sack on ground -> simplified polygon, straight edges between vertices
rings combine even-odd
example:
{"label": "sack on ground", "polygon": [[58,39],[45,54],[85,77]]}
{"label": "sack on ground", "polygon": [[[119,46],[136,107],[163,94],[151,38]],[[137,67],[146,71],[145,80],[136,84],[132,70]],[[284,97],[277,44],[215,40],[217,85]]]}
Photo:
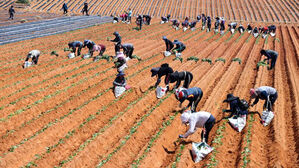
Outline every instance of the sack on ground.
{"label": "sack on ground", "polygon": [[238,118],[234,117],[229,118],[229,122],[233,128],[239,132],[243,131],[242,130],[246,125],[246,115],[241,115],[243,116],[236,117]]}
{"label": "sack on ground", "polygon": [[96,62],[100,60],[100,56],[97,56],[93,58],[93,61]]}
{"label": "sack on ground", "polygon": [[164,56],[167,57],[171,55],[171,52],[167,51],[164,51]]}
{"label": "sack on ground", "polygon": [[265,38],[267,37],[267,34],[263,34],[262,37]]}
{"label": "sack on ground", "polygon": [[179,30],[179,27],[175,27],[175,30]]}
{"label": "sack on ground", "polygon": [[25,62],[23,66],[24,68],[28,68],[28,67],[32,66],[32,62],[26,61]]}
{"label": "sack on ground", "polygon": [[158,99],[159,97],[159,99],[163,97],[165,95],[167,88],[166,87],[164,88],[160,86],[159,85],[156,89],[156,95]]}
{"label": "sack on ground", "polygon": [[231,30],[232,35],[235,31],[235,29],[231,29]]}
{"label": "sack on ground", "polygon": [[261,117],[263,125],[265,126],[269,125],[272,120],[274,117],[274,113],[271,111],[266,110],[262,112],[262,116]]}
{"label": "sack on ground", "polygon": [[164,24],[166,22],[162,21],[161,20],[160,24]]}
{"label": "sack on ground", "polygon": [[207,143],[203,142],[197,143],[198,142],[193,142],[192,145],[192,149],[191,154],[192,152],[192,158],[195,163],[198,163],[199,162],[207,155],[211,152],[212,152],[214,148],[209,146]]}
{"label": "sack on ground", "polygon": [[115,20],[113,20],[114,25],[116,23],[118,22]]}
{"label": "sack on ground", "polygon": [[276,34],[271,32],[270,34],[272,37],[276,36],[274,35]]}
{"label": "sack on ground", "polygon": [[123,94],[126,90],[126,88],[121,86],[115,86],[114,90],[114,94],[116,98]]}
{"label": "sack on ground", "polygon": [[177,52],[175,55],[177,56],[175,57],[181,57],[182,54]]}
{"label": "sack on ground", "polygon": [[251,30],[248,30],[249,35],[251,32]]}
{"label": "sack on ground", "polygon": [[122,66],[118,68],[118,72],[122,72],[126,69],[124,68],[127,68],[127,64],[123,64]]}
{"label": "sack on ground", "polygon": [[258,37],[259,34],[257,33],[253,33],[253,34],[255,38]]}
{"label": "sack on ground", "polygon": [[71,59],[75,57],[75,53],[69,53],[68,56],[69,59]]}
{"label": "sack on ground", "polygon": [[89,54],[84,54],[83,57],[83,59],[87,59],[90,58],[91,55],[88,53]]}
{"label": "sack on ground", "polygon": [[188,28],[187,27],[183,27],[183,31],[186,31]]}

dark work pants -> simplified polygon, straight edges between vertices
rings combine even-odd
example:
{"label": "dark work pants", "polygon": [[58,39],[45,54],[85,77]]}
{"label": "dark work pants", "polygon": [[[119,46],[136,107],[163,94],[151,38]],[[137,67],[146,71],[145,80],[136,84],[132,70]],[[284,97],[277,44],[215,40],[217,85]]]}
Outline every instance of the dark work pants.
{"label": "dark work pants", "polygon": [[274,56],[273,58],[272,56],[270,69],[273,69],[275,66],[277,58],[277,56]]}
{"label": "dark work pants", "polygon": [[216,120],[212,114],[206,122],[204,126],[205,128],[204,139],[205,137],[205,142],[208,143],[209,134],[214,125]]}
{"label": "dark work pants", "polygon": [[203,92],[200,90],[199,96],[197,97],[195,101],[192,102],[191,109],[192,112],[196,112],[196,110],[197,106],[201,99],[203,95]]}
{"label": "dark work pants", "polygon": [[271,111],[274,109],[272,108],[275,102],[278,97],[277,91],[275,94],[269,96],[269,99],[271,104],[269,104],[268,100],[265,101],[264,106],[266,109],[267,107],[267,110]]}
{"label": "dark work pants", "polygon": [[130,50],[126,52],[125,55],[131,59],[132,59],[132,55],[134,50],[134,48],[130,49],[128,49]]}
{"label": "dark work pants", "polygon": [[193,78],[193,75],[190,73],[186,73],[186,78],[185,76],[183,87],[185,88],[189,88],[189,86]]}
{"label": "dark work pants", "polygon": [[10,15],[9,19],[12,19],[13,21],[14,13],[9,13]]}

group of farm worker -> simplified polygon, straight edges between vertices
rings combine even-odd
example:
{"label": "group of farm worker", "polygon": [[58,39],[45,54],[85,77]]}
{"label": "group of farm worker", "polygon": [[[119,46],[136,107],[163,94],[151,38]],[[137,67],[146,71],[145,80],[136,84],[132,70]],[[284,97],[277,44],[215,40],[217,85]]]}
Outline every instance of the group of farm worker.
{"label": "group of farm worker", "polygon": [[[271,36],[275,36],[276,29],[276,25],[264,26],[265,27],[260,26],[258,29],[257,27],[253,28],[250,24],[248,24],[246,29],[245,28],[242,24],[243,23],[239,23],[239,27],[237,22],[232,22],[228,24],[229,30],[233,33],[234,33],[236,29],[241,33],[245,32],[245,29],[248,33],[252,33],[256,38],[259,34],[262,34],[264,38],[265,38],[267,34],[271,34]],[[202,30],[206,29],[208,33],[209,32],[211,31],[212,23],[212,18],[209,16],[207,16],[204,14],[200,15],[198,15],[195,20],[191,21],[187,16],[181,24],[184,31],[186,31],[189,27],[192,31],[195,30],[195,29],[197,22],[202,22]],[[216,33],[220,32],[221,35],[224,34],[225,28],[225,21],[224,17],[217,17],[215,18],[214,29],[215,33]],[[172,22],[172,26],[177,30],[179,29],[180,25],[180,21],[176,19],[169,20],[170,16],[169,14],[169,17],[161,17],[161,24],[166,23],[170,20]]]}
{"label": "group of farm worker", "polygon": [[[132,12],[131,8],[127,8],[129,9],[120,15],[119,16],[121,19],[122,23],[126,23],[129,24],[131,23],[132,13]],[[115,14],[110,16],[114,17],[113,18],[113,23],[115,23],[119,22],[119,19]]]}
{"label": "group of farm worker", "polygon": [[[181,120],[183,124],[189,124],[189,130],[184,134],[179,135],[179,138],[186,138],[195,132],[197,128],[203,128],[203,140],[208,144],[209,134],[215,123],[216,119],[211,113],[203,111],[197,111],[197,107],[203,96],[203,92],[201,88],[197,87],[189,87],[193,79],[193,74],[188,71],[180,71],[182,72],[174,71],[166,62],[159,67],[151,68],[151,77],[157,76],[157,80],[154,86],[157,88],[161,81],[161,78],[164,77],[164,83],[166,86],[166,93],[170,90],[169,83],[175,83],[175,84],[172,90],[175,94],[176,99],[180,102],[179,107],[182,107],[182,103],[186,100],[190,101],[187,106],[183,108],[183,112],[181,116]],[[271,111],[274,104],[278,96],[276,89],[269,86],[262,86],[249,91],[251,99],[255,99],[253,103],[250,105],[244,100],[240,100],[240,98],[235,96],[232,94],[227,94],[227,98],[223,102],[230,104],[230,109],[223,110],[223,112],[229,112],[231,113],[230,117],[234,117],[234,118],[247,116],[248,112],[248,108],[257,104],[260,99],[265,101],[264,105],[264,109]],[[180,86],[182,82],[184,82],[181,88]]]}
{"label": "group of farm worker", "polygon": [[[189,130],[184,134],[179,135],[179,138],[186,138],[195,132],[197,128],[204,128],[203,135],[204,141],[208,143],[209,134],[215,123],[216,119],[211,113],[203,111],[197,111],[197,107],[203,96],[203,92],[201,88],[197,87],[189,87],[193,79],[193,74],[188,71],[174,71],[166,62],[159,67],[153,68],[151,70],[151,77],[158,76],[155,85],[156,88],[161,82],[161,78],[165,76],[164,82],[166,86],[166,92],[170,90],[169,85],[171,83],[176,83],[172,90],[174,91],[176,99],[180,102],[179,106],[182,107],[183,102],[187,100],[189,101],[188,105],[184,107],[184,111],[181,116],[181,120],[183,124],[189,124]],[[129,43],[122,44],[122,38],[118,32],[114,32],[115,39],[109,41],[114,42],[115,57],[115,66],[118,72],[114,81],[113,82],[114,88],[119,88],[128,89],[129,87],[126,80],[124,71],[127,66],[127,61],[133,58],[132,55],[135,47]],[[254,89],[250,89],[250,97],[256,100],[249,106],[253,106],[258,103],[259,99],[265,100],[264,108],[271,111],[274,104],[278,96],[276,89],[269,86],[262,86]],[[81,49],[87,47],[89,51],[88,53],[92,58],[94,52],[98,50],[99,54],[94,58],[98,59],[103,56],[106,49],[106,46],[102,44],[98,44],[88,39],[83,42],[78,41],[74,41],[67,44],[73,54],[77,52],[77,56],[81,56]],[[249,105],[246,101],[248,107],[243,105],[245,104],[237,97],[230,93],[224,101],[230,105],[230,109],[224,110],[222,112],[231,112],[231,117],[247,116]],[[172,52],[181,54],[186,48],[184,44],[178,40],[171,41],[165,36],[162,37],[165,43],[167,52]],[[265,56],[267,61],[271,60],[271,65],[268,69],[273,69],[275,65],[278,55],[277,51],[269,50],[261,50],[260,53]],[[37,50],[31,50],[27,56],[26,63],[31,58],[33,64],[37,64],[41,52]],[[198,21],[202,18],[202,22],[206,22],[207,18],[203,15],[196,20]],[[171,16],[168,16],[162,19],[163,22],[168,22]],[[230,28],[235,29],[234,24],[230,24]],[[180,86],[182,81],[184,82],[181,88]],[[203,23],[203,29],[204,27],[206,23]],[[189,21],[187,17],[185,21]],[[208,22],[208,30],[210,28]],[[186,23],[184,23],[185,27]]]}

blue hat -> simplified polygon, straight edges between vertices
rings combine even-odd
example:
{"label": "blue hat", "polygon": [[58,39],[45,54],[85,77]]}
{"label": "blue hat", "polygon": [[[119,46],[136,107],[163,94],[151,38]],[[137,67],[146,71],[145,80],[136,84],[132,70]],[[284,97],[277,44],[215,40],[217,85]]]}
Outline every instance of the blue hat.
{"label": "blue hat", "polygon": [[124,76],[126,74],[122,72],[121,72],[117,74],[117,77]]}
{"label": "blue hat", "polygon": [[163,36],[162,39],[165,40],[168,38],[165,36]]}
{"label": "blue hat", "polygon": [[120,34],[116,31],[112,34],[114,35],[118,35]]}
{"label": "blue hat", "polygon": [[175,39],[177,40],[173,40],[175,41],[172,43],[177,44],[179,43],[179,40]]}

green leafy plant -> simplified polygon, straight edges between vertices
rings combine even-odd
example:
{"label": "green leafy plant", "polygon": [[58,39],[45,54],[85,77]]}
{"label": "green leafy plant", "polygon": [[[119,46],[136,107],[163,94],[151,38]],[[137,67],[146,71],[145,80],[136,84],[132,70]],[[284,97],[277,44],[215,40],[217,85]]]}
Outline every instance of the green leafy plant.
{"label": "green leafy plant", "polygon": [[64,52],[68,51],[73,52],[72,48],[64,48]]}
{"label": "green leafy plant", "polygon": [[209,58],[204,58],[200,61],[205,62],[209,62],[207,63],[212,64],[212,60]]}
{"label": "green leafy plant", "polygon": [[182,63],[183,62],[183,58],[181,57],[175,57],[173,60],[173,61],[178,60]]}
{"label": "green leafy plant", "polygon": [[108,55],[104,55],[100,57],[99,58],[99,59],[103,59],[108,61],[109,63],[110,61],[110,56]]}
{"label": "green leafy plant", "polygon": [[58,55],[56,51],[52,51],[50,54],[52,55],[59,56],[59,53]]}
{"label": "green leafy plant", "polygon": [[134,27],[133,30],[140,30],[139,27]]}
{"label": "green leafy plant", "polygon": [[138,56],[136,55],[132,55],[133,60],[134,59],[137,59],[139,61],[143,60]]}
{"label": "green leafy plant", "polygon": [[228,121],[228,119],[225,119],[223,123],[220,125],[216,131],[216,136],[212,142],[213,144],[214,149],[208,163],[205,166],[208,168],[213,168],[217,167],[218,161],[216,158],[216,153],[217,155],[218,151],[217,149],[223,144],[222,140],[224,132],[225,128],[226,130],[226,125]]}
{"label": "green leafy plant", "polygon": [[200,59],[194,56],[190,56],[192,57],[187,58],[187,61],[195,61],[197,63],[199,60]]}
{"label": "green leafy plant", "polygon": [[30,4],[29,1],[30,0],[18,0],[14,3],[28,4]]}
{"label": "green leafy plant", "polygon": [[107,37],[107,39],[106,37],[107,41],[110,41],[111,37]]}
{"label": "green leafy plant", "polygon": [[27,20],[25,19],[21,19],[20,22],[23,23],[27,22]]}
{"label": "green leafy plant", "polygon": [[223,58],[218,58],[214,61],[216,62],[221,61],[225,63],[227,61]]}
{"label": "green leafy plant", "polygon": [[259,61],[257,64],[257,68],[258,70],[260,66],[268,66],[268,64],[264,61]]}
{"label": "green leafy plant", "polygon": [[240,65],[242,61],[240,58],[233,58],[232,61],[235,62],[239,62]]}

